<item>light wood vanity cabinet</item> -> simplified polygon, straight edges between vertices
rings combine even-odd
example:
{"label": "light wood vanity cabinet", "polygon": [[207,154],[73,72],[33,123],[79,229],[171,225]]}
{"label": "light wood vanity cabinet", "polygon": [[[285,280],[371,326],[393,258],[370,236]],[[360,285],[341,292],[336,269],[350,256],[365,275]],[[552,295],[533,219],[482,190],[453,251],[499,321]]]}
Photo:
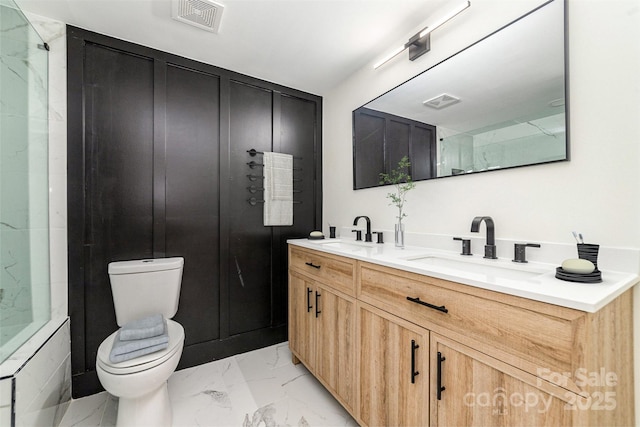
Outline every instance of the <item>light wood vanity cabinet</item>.
{"label": "light wood vanity cabinet", "polygon": [[[350,342],[356,343],[356,369],[351,379],[357,392],[356,404],[347,408],[360,424],[369,426],[402,425],[462,426],[559,425],[625,426],[634,424],[632,313],[632,294],[630,289],[594,314],[526,299],[365,262],[341,258],[353,263],[356,282],[356,331]],[[295,355],[299,357],[297,329],[307,327],[292,314],[290,318],[290,338]],[[290,297],[299,280],[292,265]],[[343,325],[336,322],[334,333],[340,335]],[[316,360],[323,349],[315,347]]]}
{"label": "light wood vanity cabinet", "polygon": [[359,404],[356,418],[364,425],[375,426],[428,426],[429,410],[428,406],[429,384],[429,331],[366,304],[358,303],[358,376]]}
{"label": "light wood vanity cabinet", "polygon": [[[573,393],[551,384],[543,384],[539,378],[525,373],[510,365],[457,342],[432,333],[431,338],[431,377],[436,379],[435,388],[430,400],[431,416],[431,426],[525,426],[568,426],[573,424],[573,416],[578,407],[575,401],[580,398]],[[437,393],[438,387],[441,391],[439,399]]]}
{"label": "light wood vanity cabinet", "polygon": [[290,246],[289,253],[290,260],[289,283],[289,344],[294,356],[294,363],[300,360],[351,413],[355,405],[356,388],[355,383],[355,359],[356,355],[355,340],[356,317],[355,298],[355,261],[344,258],[322,255]]}

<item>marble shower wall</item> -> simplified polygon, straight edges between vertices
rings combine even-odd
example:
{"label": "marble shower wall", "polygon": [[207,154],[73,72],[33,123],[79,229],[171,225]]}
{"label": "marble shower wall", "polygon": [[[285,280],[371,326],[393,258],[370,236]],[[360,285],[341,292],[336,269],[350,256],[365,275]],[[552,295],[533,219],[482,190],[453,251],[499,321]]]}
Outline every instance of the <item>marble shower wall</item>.
{"label": "marble shower wall", "polygon": [[[44,174],[47,185],[39,189],[38,197],[47,196],[49,200],[28,219],[34,224],[48,226],[47,232],[35,233],[31,243],[49,234],[49,243],[42,245],[42,251],[30,253],[47,265],[48,277],[41,276],[32,278],[46,288],[47,300],[31,297],[34,304],[46,307],[46,312],[52,319],[3,364],[0,370],[2,399],[0,399],[0,424],[9,426],[6,416],[13,416],[15,425],[58,425],[67,408],[71,398],[70,338],[69,334],[67,294],[66,157],[66,27],[64,23],[25,12],[33,27],[50,48],[48,59],[48,74],[39,74],[40,79],[48,79],[48,91],[36,92],[36,98],[28,101],[34,105],[48,101],[48,150],[32,150],[29,158],[43,162],[33,174]],[[41,127],[39,141],[45,142],[46,129]],[[3,399],[13,386],[8,403]],[[0,156],[0,168],[4,169],[3,152]],[[4,225],[0,225],[0,233],[8,228]],[[41,113],[38,118],[42,123],[46,123]],[[6,181],[3,174],[0,178],[3,186]],[[0,4],[5,4],[8,0],[0,0]],[[34,77],[36,71],[29,69]],[[3,133],[6,122],[2,122]]]}

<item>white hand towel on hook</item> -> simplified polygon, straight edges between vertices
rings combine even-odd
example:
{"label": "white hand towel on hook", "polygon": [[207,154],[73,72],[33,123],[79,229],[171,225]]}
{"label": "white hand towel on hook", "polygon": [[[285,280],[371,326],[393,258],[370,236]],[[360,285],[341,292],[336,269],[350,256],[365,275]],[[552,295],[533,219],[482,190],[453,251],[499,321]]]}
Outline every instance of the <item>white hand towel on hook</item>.
{"label": "white hand towel on hook", "polygon": [[265,152],[263,157],[264,171],[264,198],[263,221],[265,226],[289,226],[293,225],[293,156],[286,154],[269,152]]}

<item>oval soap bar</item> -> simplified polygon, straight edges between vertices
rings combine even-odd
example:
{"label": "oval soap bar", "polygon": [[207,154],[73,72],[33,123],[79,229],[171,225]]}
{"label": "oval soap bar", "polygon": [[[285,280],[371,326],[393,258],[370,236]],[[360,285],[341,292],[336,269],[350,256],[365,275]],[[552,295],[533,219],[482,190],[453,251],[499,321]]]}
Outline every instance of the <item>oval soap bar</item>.
{"label": "oval soap bar", "polygon": [[567,272],[571,273],[582,274],[588,274],[592,273],[595,269],[594,265],[591,261],[582,259],[566,259],[562,264],[562,269]]}
{"label": "oval soap bar", "polygon": [[320,240],[324,239],[324,236],[322,232],[320,231],[311,231],[308,238],[310,240]]}

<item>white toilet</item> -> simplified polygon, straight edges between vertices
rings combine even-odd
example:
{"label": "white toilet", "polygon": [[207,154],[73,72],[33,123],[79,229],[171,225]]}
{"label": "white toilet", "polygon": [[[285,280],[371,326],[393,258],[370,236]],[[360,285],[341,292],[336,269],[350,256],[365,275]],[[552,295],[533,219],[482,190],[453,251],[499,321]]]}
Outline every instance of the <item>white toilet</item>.
{"label": "white toilet", "polygon": [[99,347],[96,362],[96,369],[99,380],[106,391],[119,398],[117,421],[117,426],[170,426],[172,422],[172,411],[167,388],[167,380],[175,370],[182,354],[184,339],[184,329],[180,324],[170,319],[174,316],[178,308],[184,259],[180,257],[114,262],[108,266],[117,322],[119,326],[140,318],[160,313],[167,319],[169,342],[166,349],[118,363],[110,362],[109,356],[117,331],[105,339]]}

